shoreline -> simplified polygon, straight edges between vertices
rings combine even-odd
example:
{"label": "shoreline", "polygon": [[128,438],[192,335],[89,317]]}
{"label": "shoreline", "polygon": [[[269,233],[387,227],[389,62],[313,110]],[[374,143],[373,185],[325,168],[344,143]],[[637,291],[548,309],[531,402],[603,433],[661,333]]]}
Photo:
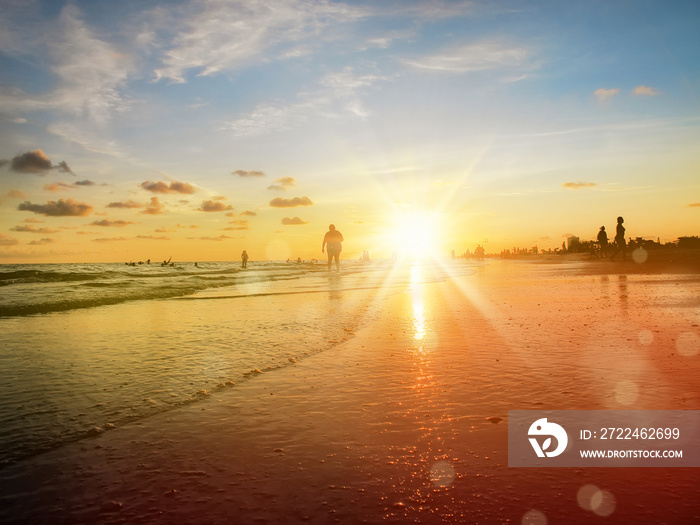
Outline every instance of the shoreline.
{"label": "shoreline", "polygon": [[[700,409],[698,357],[683,357],[673,348],[680,333],[698,333],[698,306],[650,303],[650,285],[627,281],[613,282],[585,276],[573,283],[541,273],[538,281],[505,265],[485,265],[469,276],[443,282],[409,285],[404,291],[377,299],[377,318],[333,348],[282,369],[263,374],[194,405],[154,417],[42,455],[0,471],[0,522],[131,523],[335,523],[423,522],[517,523],[541,515],[551,523],[587,522],[597,516],[579,506],[575,495],[585,485],[595,485],[615,496],[612,517],[641,523],[685,523],[698,518],[698,469],[656,468],[646,477],[644,468],[516,469],[507,467],[507,411],[521,409]],[[658,286],[659,297],[678,284],[671,275]],[[653,334],[654,343],[645,345],[639,334]]]}

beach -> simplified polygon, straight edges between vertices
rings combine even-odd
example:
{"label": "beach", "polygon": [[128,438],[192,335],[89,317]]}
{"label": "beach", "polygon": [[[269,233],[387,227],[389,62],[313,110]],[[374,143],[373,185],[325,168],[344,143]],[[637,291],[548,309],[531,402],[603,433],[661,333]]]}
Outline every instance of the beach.
{"label": "beach", "polygon": [[[219,388],[207,390],[183,403],[94,432],[4,466],[0,471],[0,522],[5,523],[587,523],[687,524],[700,521],[699,470],[694,468],[508,468],[508,410],[700,410],[700,276],[694,272],[641,271],[634,261],[599,264],[577,261],[544,264],[496,259],[450,268],[451,260],[439,274],[427,263],[408,265],[401,279],[387,280],[391,286],[355,279],[352,287],[343,287],[343,273],[299,293],[241,298],[222,292],[158,301],[159,319],[145,317],[154,303],[127,303],[83,312],[61,312],[23,319],[46,331],[55,327],[65,333],[89,327],[93,338],[108,341],[119,331],[123,339],[160,326],[159,340],[170,346],[170,337],[186,338],[186,347],[217,345],[226,348],[231,323],[256,324],[268,331],[263,314],[285,316],[294,311],[300,321],[317,315],[326,332],[294,332],[294,322],[285,323],[287,333],[264,333],[285,349],[268,368],[252,368]],[[213,330],[192,333],[205,322]],[[208,367],[203,360],[186,366]]]}

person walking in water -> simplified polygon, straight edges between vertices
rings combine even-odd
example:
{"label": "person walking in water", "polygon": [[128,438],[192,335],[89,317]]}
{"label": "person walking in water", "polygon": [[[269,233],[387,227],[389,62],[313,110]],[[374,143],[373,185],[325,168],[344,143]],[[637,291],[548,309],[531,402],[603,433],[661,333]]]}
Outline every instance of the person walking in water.
{"label": "person walking in water", "polygon": [[336,268],[339,272],[339,257],[342,250],[342,243],[344,240],[343,236],[340,231],[336,230],[335,226],[332,223],[329,227],[329,231],[325,234],[322,245],[322,254],[327,250],[328,262],[328,270],[331,271],[332,261],[335,260]]}
{"label": "person walking in water", "polygon": [[247,262],[249,258],[249,257],[246,250],[243,250],[242,254],[241,255],[242,264],[242,268],[247,268]]}
{"label": "person walking in water", "polygon": [[616,235],[614,239],[616,246],[614,251],[610,259],[612,262],[619,251],[622,253],[622,259],[624,262],[626,258],[625,253],[626,244],[625,235],[625,227],[623,226],[624,220],[620,215],[617,219]]}

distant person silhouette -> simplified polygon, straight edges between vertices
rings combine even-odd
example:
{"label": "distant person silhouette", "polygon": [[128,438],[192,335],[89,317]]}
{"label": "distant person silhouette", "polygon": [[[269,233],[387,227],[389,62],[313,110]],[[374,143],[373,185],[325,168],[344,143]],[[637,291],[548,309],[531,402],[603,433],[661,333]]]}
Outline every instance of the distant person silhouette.
{"label": "distant person silhouette", "polygon": [[626,247],[625,232],[625,227],[623,226],[624,220],[620,215],[617,219],[616,235],[614,239],[616,247],[610,259],[613,261],[619,251],[622,255],[622,259],[624,262],[626,258],[625,251]]}
{"label": "distant person silhouette", "polygon": [[599,232],[597,236],[597,240],[600,247],[600,257],[605,259],[608,246],[608,238],[606,233],[605,226],[601,226]]}
{"label": "distant person silhouette", "polygon": [[342,243],[344,240],[343,235],[337,230],[333,224],[329,225],[329,226],[329,231],[325,234],[322,245],[322,252],[323,254],[327,247],[328,265],[328,270],[330,271],[332,265],[332,261],[335,260],[336,268],[339,272],[339,257],[342,250]]}
{"label": "distant person silhouette", "polygon": [[242,254],[241,255],[242,264],[242,268],[247,268],[247,264],[249,257],[246,250],[243,250]]}

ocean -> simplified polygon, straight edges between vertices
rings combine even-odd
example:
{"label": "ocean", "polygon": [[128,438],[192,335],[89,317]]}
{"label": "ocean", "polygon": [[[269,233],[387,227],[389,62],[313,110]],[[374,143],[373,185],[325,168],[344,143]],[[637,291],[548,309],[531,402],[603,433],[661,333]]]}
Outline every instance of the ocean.
{"label": "ocean", "polygon": [[[233,262],[182,263],[175,266],[108,264],[0,265],[0,468],[71,442],[88,439],[115,428],[201,400],[264,373],[287,366],[341,343],[373,318],[384,294],[401,293],[418,281],[445,279],[446,271],[438,265],[343,261],[340,273],[328,272],[324,263],[250,262],[246,269]],[[469,263],[451,260],[452,271],[470,272]]]}

